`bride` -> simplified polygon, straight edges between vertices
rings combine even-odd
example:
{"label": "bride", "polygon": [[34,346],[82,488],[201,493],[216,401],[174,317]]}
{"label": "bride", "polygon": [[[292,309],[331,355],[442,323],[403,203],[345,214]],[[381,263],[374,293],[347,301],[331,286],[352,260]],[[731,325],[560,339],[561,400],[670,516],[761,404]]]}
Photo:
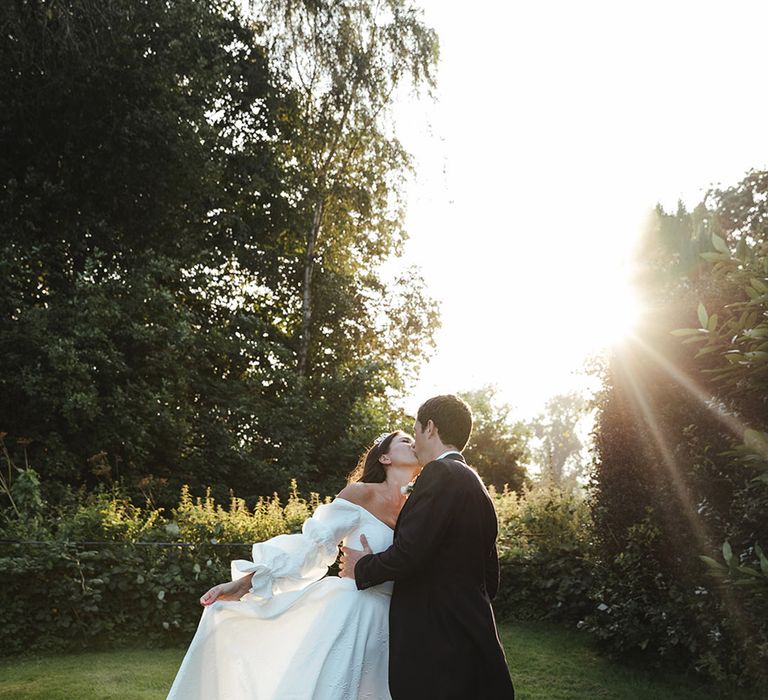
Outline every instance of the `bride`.
{"label": "bride", "polygon": [[253,545],[252,561],[232,561],[232,582],[214,586],[199,599],[205,608],[199,626],[168,695],[168,700],[388,700],[388,616],[392,582],[388,582],[359,592],[353,579],[325,576],[328,567],[336,560],[339,542],[354,547],[367,544],[377,553],[392,545],[394,525],[406,498],[401,491],[419,472],[412,438],[401,431],[381,435],[361,459],[348,484],[331,503],[320,505],[303,526],[301,534],[283,535]]}

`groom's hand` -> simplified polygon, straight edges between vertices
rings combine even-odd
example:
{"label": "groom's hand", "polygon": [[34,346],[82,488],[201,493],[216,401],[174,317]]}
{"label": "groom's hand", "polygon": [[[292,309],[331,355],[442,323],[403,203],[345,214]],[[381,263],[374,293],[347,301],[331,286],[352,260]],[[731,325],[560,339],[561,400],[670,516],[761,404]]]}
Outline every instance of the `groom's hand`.
{"label": "groom's hand", "polygon": [[355,578],[355,568],[358,561],[365,556],[373,553],[364,534],[361,534],[360,539],[363,549],[362,551],[342,546],[342,553],[339,571],[341,577]]}

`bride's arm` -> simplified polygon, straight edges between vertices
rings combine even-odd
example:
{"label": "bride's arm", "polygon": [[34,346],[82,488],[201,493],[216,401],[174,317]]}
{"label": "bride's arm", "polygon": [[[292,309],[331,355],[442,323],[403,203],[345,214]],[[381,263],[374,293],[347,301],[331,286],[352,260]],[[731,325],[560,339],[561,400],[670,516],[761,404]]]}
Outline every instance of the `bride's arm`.
{"label": "bride's arm", "polygon": [[200,599],[201,605],[207,606],[219,600],[227,601],[238,600],[250,590],[251,584],[252,574],[236,580],[216,585],[207,591]]}
{"label": "bride's arm", "polygon": [[231,563],[232,579],[236,583],[246,576],[248,580],[245,591],[262,598],[268,598],[275,594],[300,589],[321,578],[327,573],[328,567],[337,559],[339,542],[356,528],[360,515],[360,509],[349,501],[342,499],[337,499],[330,503],[320,505],[312,516],[305,521],[300,534],[279,535],[267,541],[253,544],[252,560],[236,560]]}

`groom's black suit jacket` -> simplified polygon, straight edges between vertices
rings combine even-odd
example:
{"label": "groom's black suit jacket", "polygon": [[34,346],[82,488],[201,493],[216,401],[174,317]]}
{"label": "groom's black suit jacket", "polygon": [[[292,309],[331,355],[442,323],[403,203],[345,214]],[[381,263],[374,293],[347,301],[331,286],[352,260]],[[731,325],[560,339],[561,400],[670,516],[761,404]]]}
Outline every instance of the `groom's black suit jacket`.
{"label": "groom's black suit jacket", "polygon": [[490,602],[498,590],[499,571],[496,547],[497,521],[492,502],[477,473],[468,467],[459,453],[451,453],[444,458],[425,464],[397,521],[393,545],[386,551],[361,558],[355,568],[357,587],[363,589],[391,580],[395,581],[390,610],[390,641],[389,684],[393,700],[511,700],[514,692],[497,632]]}

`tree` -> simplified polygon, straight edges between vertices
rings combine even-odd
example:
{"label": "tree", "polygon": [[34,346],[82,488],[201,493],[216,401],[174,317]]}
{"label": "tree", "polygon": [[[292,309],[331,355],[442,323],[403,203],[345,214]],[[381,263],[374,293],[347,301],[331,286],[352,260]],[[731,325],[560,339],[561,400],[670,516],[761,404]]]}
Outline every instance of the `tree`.
{"label": "tree", "polygon": [[[70,1],[57,3],[6,3],[0,13],[4,36],[2,59],[2,169],[5,179],[2,195],[0,337],[3,343],[2,420],[10,433],[34,438],[31,457],[50,479],[95,482],[86,458],[106,452],[114,475],[171,477],[182,462],[195,483],[233,475],[232,407],[243,395],[232,379],[256,358],[279,354],[269,339],[251,332],[271,319],[253,308],[232,310],[225,300],[241,293],[224,269],[237,249],[258,244],[252,232],[272,237],[269,212],[280,177],[270,141],[281,138],[274,114],[281,98],[253,29],[242,23],[233,2],[207,3],[184,0],[172,3]],[[247,227],[236,221],[236,192],[251,188],[256,165],[265,196],[251,200]],[[248,334],[247,354],[232,335],[236,329]],[[230,387],[235,395],[222,397],[222,384]]]}
{"label": "tree", "polygon": [[322,337],[340,326],[327,322],[322,313],[322,294],[329,280],[317,280],[317,267],[336,285],[341,282],[348,290],[352,279],[353,304],[366,303],[366,291],[379,292],[376,279],[367,275],[374,263],[400,250],[404,237],[399,185],[409,160],[386,118],[396,90],[407,80],[415,87],[433,87],[438,47],[436,35],[420,21],[420,12],[403,0],[385,0],[376,3],[356,1],[259,0],[251,4],[255,14],[271,27],[270,44],[274,64],[286,70],[296,90],[291,109],[285,115],[295,133],[284,154],[284,161],[291,174],[290,199],[296,211],[296,226],[290,232],[303,258],[301,269],[301,305],[297,365],[300,375],[308,376],[329,346]]}
{"label": "tree", "polygon": [[[595,430],[595,459],[590,490],[599,574],[595,591],[604,612],[593,615],[586,625],[617,650],[630,652],[638,647],[652,649],[660,656],[692,664],[715,675],[764,678],[765,604],[742,587],[726,590],[706,576],[699,555],[706,553],[712,558],[721,547],[731,568],[752,564],[752,573],[739,572],[753,581],[761,561],[754,543],[765,527],[765,494],[754,480],[761,458],[753,446],[739,445],[746,426],[759,436],[766,426],[760,312],[768,268],[764,267],[766,181],[763,174],[751,173],[737,187],[713,191],[690,213],[681,205],[673,215],[658,208],[640,255],[644,268],[639,283],[650,311],[635,338],[616,351],[607,368]],[[727,536],[735,547],[721,545]]]}
{"label": "tree", "polygon": [[698,350],[694,357],[702,374],[701,379],[732,429],[731,448],[728,452],[734,488],[723,519],[723,564],[709,556],[702,556],[724,580],[743,588],[759,588],[754,596],[746,599],[755,616],[765,616],[768,591],[768,563],[761,548],[768,525],[768,345],[768,179],[768,172],[752,171],[736,186],[712,193],[713,215],[718,224],[718,233],[712,233],[713,252],[706,254],[705,271],[711,286],[722,290],[723,294],[698,302],[697,327],[678,329],[673,333]]}
{"label": "tree", "polygon": [[530,456],[527,444],[529,433],[522,422],[511,423],[509,415],[512,409],[508,404],[500,403],[496,396],[496,389],[492,386],[486,386],[476,390],[462,393],[461,397],[468,403],[472,410],[474,419],[473,429],[469,444],[464,451],[467,460],[478,472],[486,484],[500,490],[508,486],[510,490],[520,492],[529,481],[525,465]]}
{"label": "tree", "polygon": [[[50,494],[61,483],[92,486],[102,480],[121,479],[137,491],[139,483],[153,484],[162,502],[174,502],[181,482],[199,490],[210,484],[220,499],[232,488],[245,497],[286,490],[294,476],[307,488],[337,488],[372,435],[402,419],[389,400],[430,344],[436,317],[416,271],[400,287],[380,281],[375,268],[395,239],[377,239],[381,207],[337,219],[338,236],[325,239],[313,279],[315,308],[314,372],[309,379],[296,371],[302,299],[297,263],[301,255],[304,208],[296,152],[308,158],[313,148],[295,115],[303,92],[269,55],[263,16],[246,20],[235,0],[147,3],[139,0],[36,2],[5,3],[0,11],[4,40],[0,49],[0,136],[7,147],[1,151],[0,232],[0,427],[12,438],[32,438],[28,453]],[[389,196],[390,159],[382,141],[373,141],[356,165],[371,168],[361,180],[378,197]]]}
{"label": "tree", "polygon": [[540,465],[542,477],[558,487],[570,490],[577,487],[578,481],[586,462],[583,452],[585,447],[579,434],[579,424],[586,415],[587,403],[584,397],[578,391],[555,396],[547,401],[544,412],[531,422],[529,429],[539,442],[538,446],[533,448],[533,460]]}

